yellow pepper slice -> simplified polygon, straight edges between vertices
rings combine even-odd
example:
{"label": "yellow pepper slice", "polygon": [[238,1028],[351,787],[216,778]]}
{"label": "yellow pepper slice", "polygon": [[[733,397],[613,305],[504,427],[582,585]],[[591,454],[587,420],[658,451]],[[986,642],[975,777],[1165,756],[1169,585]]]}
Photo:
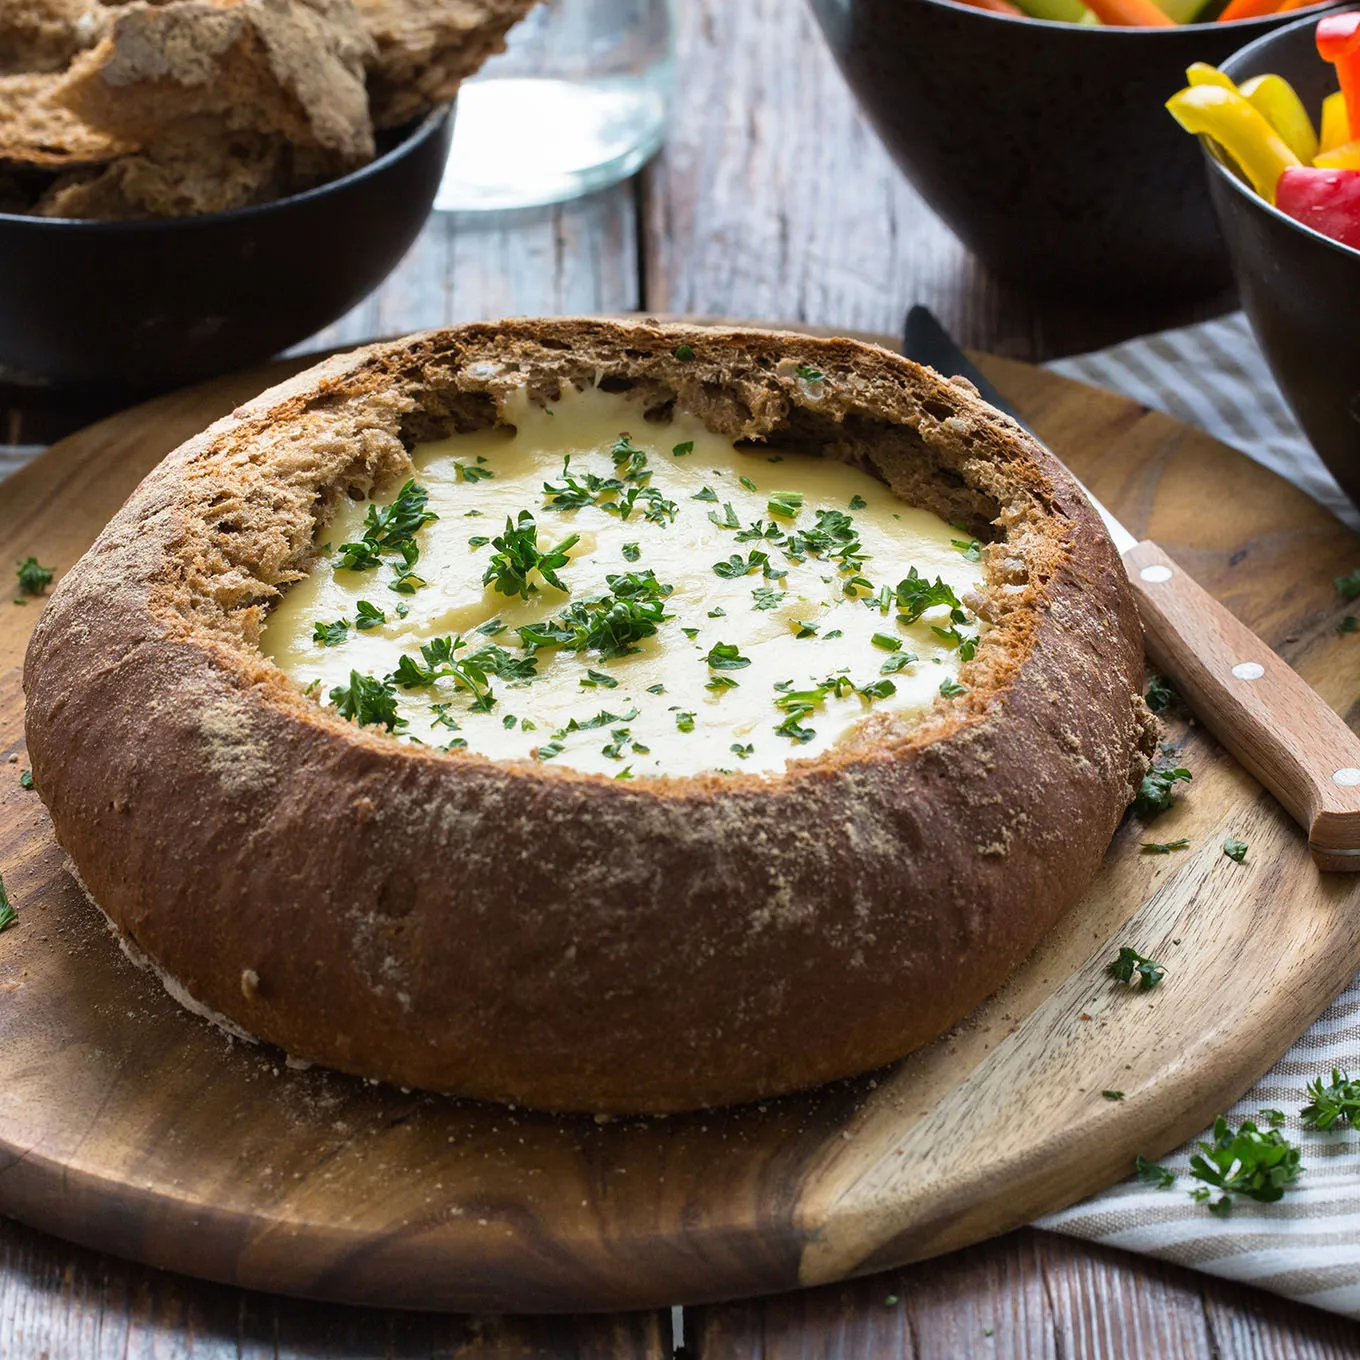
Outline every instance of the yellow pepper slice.
{"label": "yellow pepper slice", "polygon": [[1338,91],[1324,98],[1322,107],[1321,122],[1320,151],[1328,152],[1344,145],[1351,140],[1351,136],[1344,92]]}
{"label": "yellow pepper slice", "polygon": [[1340,146],[1318,154],[1314,161],[1314,167],[1326,169],[1360,170],[1360,140],[1354,140]]}
{"label": "yellow pepper slice", "polygon": [[1215,66],[1203,62],[1196,62],[1186,69],[1186,80],[1190,87],[1215,86],[1234,91],[1238,90],[1234,81]]}
{"label": "yellow pepper slice", "polygon": [[1267,74],[1250,78],[1241,85],[1240,92],[1265,118],[1304,165],[1312,161],[1318,150],[1318,137],[1306,108],[1290,83],[1280,76]]}
{"label": "yellow pepper slice", "polygon": [[1187,132],[1212,138],[1237,162],[1262,198],[1273,204],[1278,180],[1285,169],[1302,165],[1299,158],[1258,110],[1238,92],[1215,85],[1203,85],[1184,89],[1167,101],[1168,110]]}

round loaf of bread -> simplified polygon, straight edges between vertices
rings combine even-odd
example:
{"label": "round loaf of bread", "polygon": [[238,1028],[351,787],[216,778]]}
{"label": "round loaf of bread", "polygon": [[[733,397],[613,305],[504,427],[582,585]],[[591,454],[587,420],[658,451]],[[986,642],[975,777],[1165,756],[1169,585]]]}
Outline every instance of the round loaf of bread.
{"label": "round loaf of bread", "polygon": [[[995,990],[1092,879],[1154,749],[1153,722],[1139,695],[1143,650],[1135,604],[1116,551],[1074,481],[1032,438],[960,384],[865,343],[757,331],[543,319],[456,327],[336,357],[256,398],[171,454],[151,474],[54,592],[26,659],[27,735],[35,782],[88,895],[180,999],[297,1057],[391,1083],[554,1110],[657,1113],[764,1097],[885,1065],[939,1035]],[[825,752],[778,772],[618,780],[530,760],[501,760],[405,743],[321,704],[263,654],[259,641],[269,612],[314,563],[336,506],[401,484],[417,444],[495,425],[516,388],[541,405],[588,386],[623,395],[653,427],[685,413],[728,439],[839,459],[873,475],[905,502],[978,528],[984,583],[969,605],[987,625],[956,693],[909,720],[883,714]]]}

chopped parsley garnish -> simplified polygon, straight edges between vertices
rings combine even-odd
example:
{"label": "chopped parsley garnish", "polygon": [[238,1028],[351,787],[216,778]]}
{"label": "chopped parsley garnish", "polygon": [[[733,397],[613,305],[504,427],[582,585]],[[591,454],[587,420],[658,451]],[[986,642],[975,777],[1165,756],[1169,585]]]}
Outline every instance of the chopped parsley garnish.
{"label": "chopped parsley garnish", "polygon": [[1190,845],[1188,838],[1183,838],[1164,843],[1148,842],[1141,843],[1142,853],[1164,855],[1186,848]]}
{"label": "chopped parsley garnish", "polygon": [[328,623],[319,621],[315,623],[313,633],[313,641],[327,647],[343,644],[347,639],[350,625],[344,618]]}
{"label": "chopped parsley garnish", "polygon": [[692,454],[694,447],[694,441],[684,441],[673,446],[672,451],[672,456],[677,457],[683,457]]}
{"label": "chopped parsley garnish", "polygon": [[1182,767],[1161,766],[1153,769],[1142,780],[1134,804],[1137,814],[1144,819],[1150,819],[1168,810],[1175,800],[1174,790],[1177,782],[1189,782],[1192,778],[1191,772]]}
{"label": "chopped parsley garnish", "polygon": [[469,547],[475,549],[486,546],[491,541],[489,537],[480,535],[471,537],[467,541]]}
{"label": "chopped parsley garnish", "polygon": [[968,688],[956,682],[951,677],[947,677],[941,683],[939,690],[940,695],[946,698],[955,698],[968,692]]}
{"label": "chopped parsley garnish", "polygon": [[685,343],[678,346],[672,351],[675,358],[681,361],[687,362],[694,359],[694,350],[689,344]]}
{"label": "chopped parsley garnish", "polygon": [[951,545],[962,553],[965,560],[974,563],[981,561],[981,546],[976,537],[968,540],[951,539]]}
{"label": "chopped parsley garnish", "polygon": [[570,561],[569,551],[579,540],[579,534],[573,534],[545,552],[538,547],[536,522],[529,511],[521,510],[515,523],[507,516],[504,532],[492,541],[496,549],[483,576],[483,584],[491,584],[496,591],[509,596],[518,596],[526,600],[539,589],[529,578],[535,571],[548,585],[565,594],[569,590],[555,573]]}
{"label": "chopped parsley garnish", "polygon": [[467,465],[454,461],[452,466],[455,470],[456,481],[460,483],[466,482],[473,483],[492,478],[494,474],[489,470],[483,467],[475,465]]}
{"label": "chopped parsley garnish", "polygon": [[406,726],[406,720],[398,716],[395,688],[389,682],[352,670],[349,685],[333,687],[329,694],[331,704],[336,707],[342,717],[361,726],[381,724],[390,732]]}
{"label": "chopped parsley garnish", "polygon": [[779,591],[763,586],[755,588],[752,592],[754,602],[753,608],[757,610],[772,610],[778,607],[784,597],[784,592]]}
{"label": "chopped parsley garnish", "polygon": [[803,639],[815,637],[818,631],[818,625],[808,622],[791,619],[790,624],[794,632],[796,639]]}
{"label": "chopped parsley garnish", "polygon": [[758,493],[758,488],[752,479],[742,474],[739,478],[740,484],[746,489],[754,493]]}
{"label": "chopped parsley garnish", "polygon": [[726,611],[721,607],[717,607],[707,612],[707,618],[717,618],[726,617]]}
{"label": "chopped parsley garnish", "polygon": [[896,685],[890,680],[885,678],[857,687],[857,692],[862,696],[871,700],[886,698],[896,693]]}
{"label": "chopped parsley garnish", "polygon": [[813,739],[816,734],[815,729],[802,726],[800,720],[810,709],[791,713],[779,724],[774,729],[777,734],[785,736],[798,744],[805,744]]}
{"label": "chopped parsley garnish", "polygon": [[22,789],[31,790],[34,788],[34,779],[31,769],[27,769],[22,771],[19,777],[19,785]]}
{"label": "chopped parsley garnish", "polygon": [[1164,1190],[1172,1187],[1177,1178],[1175,1173],[1138,1155],[1135,1159],[1135,1173],[1140,1181],[1156,1189]]}
{"label": "chopped parsley garnish", "polygon": [[561,647],[569,651],[596,650],[606,660],[633,654],[640,650],[636,643],[655,634],[660,623],[672,617],[664,612],[664,602],[674,587],[658,581],[653,572],[649,570],[606,576],[610,593],[572,602],[564,610],[545,621],[517,629],[523,645],[531,649]]}
{"label": "chopped parsley garnish", "polygon": [[1321,1076],[1309,1083],[1305,1091],[1311,1100],[1300,1112],[1305,1129],[1325,1130],[1347,1122],[1353,1129],[1360,1129],[1360,1080],[1353,1080],[1347,1072],[1334,1068],[1331,1074],[1331,1082],[1325,1086]]}
{"label": "chopped parsley garnish", "polygon": [[356,614],[355,627],[362,632],[386,624],[386,616],[384,612],[366,600],[358,600],[356,607]]}
{"label": "chopped parsley garnish", "polygon": [[534,759],[547,760],[556,757],[564,748],[564,744],[556,739],[540,745],[533,752]]}
{"label": "chopped parsley garnish", "polygon": [[1108,1100],[1115,1101],[1121,1101],[1125,1099],[1126,1092],[1116,1089],[1106,1089],[1101,1092],[1102,1097]]}
{"label": "chopped parsley garnish", "polygon": [[739,682],[725,675],[719,674],[710,677],[705,686],[706,689],[717,691],[738,687]]}
{"label": "chopped parsley garnish", "polygon": [[1229,837],[1224,840],[1222,849],[1225,856],[1240,864],[1244,862],[1249,846],[1248,842]]}
{"label": "chopped parsley garnish", "polygon": [[44,592],[54,578],[54,569],[40,565],[35,557],[30,556],[18,564],[16,575],[20,591],[27,595],[38,595]]}
{"label": "chopped parsley garnish", "polygon": [[862,496],[855,494],[851,499],[849,503],[849,509],[853,511],[863,509],[867,507],[867,502]]}
{"label": "chopped parsley garnish", "polygon": [[826,379],[823,372],[815,367],[804,365],[797,365],[794,370],[798,377],[811,384],[820,384]]}
{"label": "chopped parsley garnish", "polygon": [[736,530],[740,528],[740,522],[731,503],[724,502],[724,514],[720,516],[714,511],[710,511],[708,518],[719,528],[731,530]]}
{"label": "chopped parsley garnish", "polygon": [[953,589],[939,577],[932,583],[920,576],[915,567],[911,567],[907,577],[899,583],[895,595],[897,607],[905,622],[910,623],[917,621],[926,610],[938,606],[949,606],[952,622],[965,622],[967,617]]}
{"label": "chopped parsley garnish", "polygon": [[618,688],[618,680],[603,672],[588,667],[585,677],[581,678],[579,682],[582,687],[587,688],[599,687],[610,689]]}
{"label": "chopped parsley garnish", "polygon": [[742,656],[737,645],[721,642],[717,642],[706,656],[706,662],[711,669],[723,671],[744,669],[751,664],[750,659]]}
{"label": "chopped parsley garnish", "polygon": [[1107,971],[1115,980],[1146,991],[1155,987],[1165,976],[1165,968],[1159,963],[1142,955],[1130,947],[1120,947],[1118,957],[1107,966]]}
{"label": "chopped parsley garnish", "polygon": [[664,684],[659,683],[646,687],[646,692],[656,695],[664,694],[666,691]]}
{"label": "chopped parsley garnish", "polygon": [[681,711],[676,713],[675,718],[676,728],[683,733],[689,733],[694,731],[695,727],[695,714],[692,712],[685,712]]}
{"label": "chopped parsley garnish", "polygon": [[1360,598],[1360,569],[1348,575],[1334,578],[1334,582],[1336,589],[1345,599],[1350,600]]}
{"label": "chopped parsley garnish", "polygon": [[1222,1192],[1218,1200],[1211,1203],[1211,1190],[1202,1186],[1192,1193],[1197,1202],[1207,1203],[1211,1211],[1221,1215],[1229,1212],[1234,1193],[1265,1203],[1278,1201],[1302,1171],[1300,1150],[1291,1144],[1277,1128],[1262,1132],[1252,1120],[1245,1120],[1236,1132],[1231,1130],[1225,1118],[1221,1116],[1214,1121],[1212,1142],[1199,1142],[1200,1151],[1190,1158],[1190,1171],[1193,1176]]}
{"label": "chopped parsley garnish", "polygon": [[2,878],[0,878],[0,933],[17,923],[18,915],[10,901]]}
{"label": "chopped parsley garnish", "polygon": [[741,759],[746,759],[754,754],[754,744],[749,744],[743,745],[739,743],[733,743],[729,749]]}
{"label": "chopped parsley garnish", "polygon": [[919,659],[916,654],[905,651],[899,651],[888,657],[880,667],[880,674],[890,675],[898,672]]}
{"label": "chopped parsley garnish", "polygon": [[622,555],[624,559],[630,562],[636,562],[640,559],[641,553],[639,542],[629,542],[622,545]]}
{"label": "chopped parsley garnish", "polygon": [[355,571],[366,571],[381,565],[384,551],[400,555],[401,561],[396,567],[397,579],[388,588],[404,595],[412,593],[427,583],[413,570],[421,554],[414,534],[439,517],[427,509],[428,491],[409,479],[390,505],[380,510],[376,504],[370,504],[365,520],[365,529],[362,539],[340,545],[338,568]]}
{"label": "chopped parsley garnish", "polygon": [[1360,622],[1354,615],[1345,615],[1336,627],[1337,634],[1348,634],[1360,632]]}
{"label": "chopped parsley garnish", "polygon": [[1176,703],[1179,697],[1174,689],[1160,676],[1154,676],[1149,680],[1147,689],[1144,697],[1148,708],[1152,711],[1159,713],[1164,711]]}
{"label": "chopped parsley garnish", "polygon": [[744,560],[739,554],[732,554],[727,561],[714,563],[711,570],[718,576],[725,579],[734,579],[759,571],[768,578],[777,579],[781,574],[777,568],[771,566],[768,554],[758,550],[752,550]]}
{"label": "chopped parsley garnish", "polygon": [[694,494],[690,499],[702,501],[717,503],[718,497],[716,493],[708,486],[703,486],[699,492]]}
{"label": "chopped parsley garnish", "polygon": [[961,661],[966,662],[972,660],[976,653],[979,640],[978,636],[960,633],[956,625],[946,629],[932,624],[932,632],[942,640],[948,648],[958,650]]}
{"label": "chopped parsley garnish", "polygon": [[495,617],[476,627],[475,632],[489,637],[497,635],[505,631],[506,626],[499,618]]}

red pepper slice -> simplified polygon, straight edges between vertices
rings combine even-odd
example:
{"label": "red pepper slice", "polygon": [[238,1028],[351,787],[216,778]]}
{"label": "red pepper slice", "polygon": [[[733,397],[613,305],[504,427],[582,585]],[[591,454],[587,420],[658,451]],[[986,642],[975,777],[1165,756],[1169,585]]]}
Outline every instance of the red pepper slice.
{"label": "red pepper slice", "polygon": [[1336,66],[1341,88],[1344,94],[1349,122],[1354,137],[1360,134],[1360,87],[1360,11],[1326,16],[1319,21],[1316,31],[1317,48],[1323,59]]}
{"label": "red pepper slice", "polygon": [[1276,206],[1292,218],[1337,241],[1360,250],[1360,170],[1339,170],[1302,167],[1286,169],[1281,175],[1276,192]]}

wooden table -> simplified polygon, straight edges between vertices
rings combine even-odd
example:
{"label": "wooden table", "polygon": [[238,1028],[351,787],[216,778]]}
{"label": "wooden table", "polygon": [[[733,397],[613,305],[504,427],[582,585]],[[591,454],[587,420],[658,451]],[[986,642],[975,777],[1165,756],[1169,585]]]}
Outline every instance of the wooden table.
{"label": "wooden table", "polygon": [[[432,220],[408,258],[382,289],[310,344],[334,346],[456,321],[512,314],[641,311],[766,318],[896,334],[908,304],[924,300],[968,344],[1028,360],[1077,351],[1195,317],[1034,305],[981,270],[896,172],[858,112],[802,4],[786,0],[681,0],[678,118],[666,153],[635,181],[581,203],[529,213]],[[96,1255],[0,1219],[0,1359],[87,1357],[323,1357],[511,1356],[657,1357],[671,1354],[681,1324],[686,1354],[708,1360],[826,1356],[1191,1358],[1360,1357],[1360,1328],[1319,1312],[1176,1268],[1029,1230],[899,1272],[769,1299],[666,1313],[567,1318],[470,1318],[335,1308],[206,1284]],[[64,399],[0,392],[0,441],[38,443],[66,434],[96,413]]]}

